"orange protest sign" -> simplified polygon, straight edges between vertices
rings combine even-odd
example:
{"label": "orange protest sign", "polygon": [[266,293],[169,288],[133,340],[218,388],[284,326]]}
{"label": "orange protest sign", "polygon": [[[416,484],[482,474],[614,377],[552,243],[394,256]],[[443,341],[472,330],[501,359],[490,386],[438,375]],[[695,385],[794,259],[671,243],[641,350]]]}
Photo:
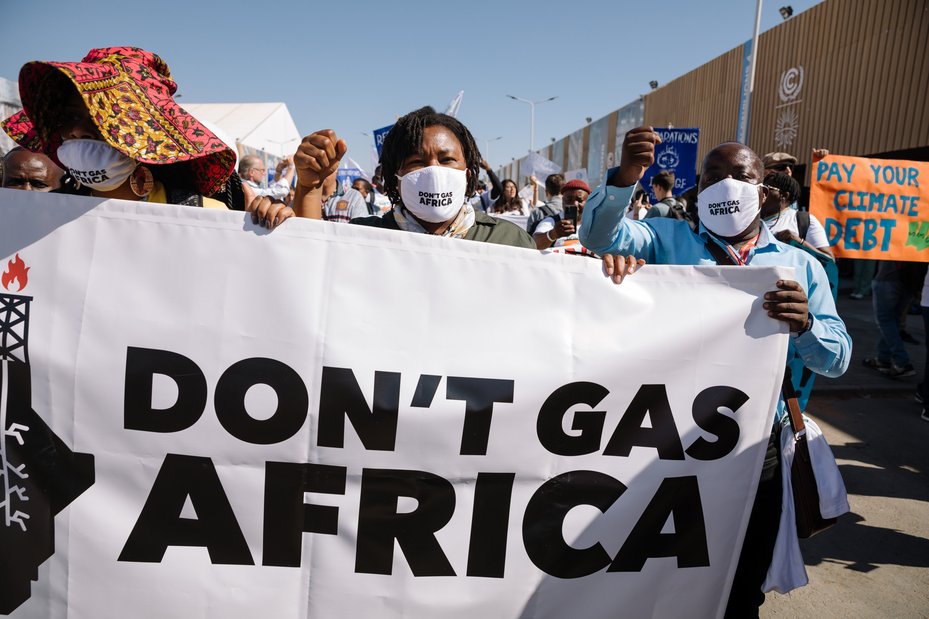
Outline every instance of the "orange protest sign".
{"label": "orange protest sign", "polygon": [[810,205],[811,213],[823,223],[829,243],[837,257],[862,258],[907,261],[929,261],[929,163],[831,155],[813,163],[813,181],[811,186]]}

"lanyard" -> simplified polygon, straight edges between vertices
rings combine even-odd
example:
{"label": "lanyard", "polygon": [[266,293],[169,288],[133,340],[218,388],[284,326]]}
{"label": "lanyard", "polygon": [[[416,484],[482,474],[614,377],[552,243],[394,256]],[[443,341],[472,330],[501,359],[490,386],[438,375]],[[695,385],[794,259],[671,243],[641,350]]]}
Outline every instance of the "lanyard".
{"label": "lanyard", "polygon": [[730,255],[738,265],[742,266],[746,265],[749,258],[749,253],[756,245],[760,237],[760,233],[748,241],[738,250],[733,249],[728,243],[725,248]]}

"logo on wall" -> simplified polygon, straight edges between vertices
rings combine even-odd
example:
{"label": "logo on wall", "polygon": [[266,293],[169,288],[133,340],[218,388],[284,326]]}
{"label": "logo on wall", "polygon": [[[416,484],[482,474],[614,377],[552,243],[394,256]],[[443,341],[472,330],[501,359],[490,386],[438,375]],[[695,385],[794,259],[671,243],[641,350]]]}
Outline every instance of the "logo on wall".
{"label": "logo on wall", "polygon": [[29,268],[17,253],[0,276],[0,409],[0,539],[0,614],[10,614],[31,597],[31,582],[38,579],[38,566],[54,554],[54,517],[95,482],[93,455],[73,453],[52,431],[32,408],[31,368],[28,352],[28,343],[31,297],[21,294],[28,284]]}
{"label": "logo on wall", "polygon": [[673,145],[668,145],[665,149],[658,154],[656,158],[657,164],[664,169],[673,169],[677,167],[680,162],[680,156]]}
{"label": "logo on wall", "polygon": [[781,111],[776,121],[775,136],[775,144],[777,148],[784,149],[790,146],[797,137],[799,125],[799,117],[796,111],[792,107]]}
{"label": "logo on wall", "polygon": [[784,150],[791,146],[797,138],[799,131],[799,110],[795,106],[803,102],[799,99],[804,83],[804,68],[799,65],[785,70],[781,75],[778,90],[778,95],[781,105],[776,106],[779,110],[776,121],[774,140],[776,148]]}
{"label": "logo on wall", "polygon": [[778,94],[782,102],[787,103],[794,101],[799,95],[803,85],[804,77],[804,70],[802,66],[797,66],[786,70],[781,76],[779,90]]}

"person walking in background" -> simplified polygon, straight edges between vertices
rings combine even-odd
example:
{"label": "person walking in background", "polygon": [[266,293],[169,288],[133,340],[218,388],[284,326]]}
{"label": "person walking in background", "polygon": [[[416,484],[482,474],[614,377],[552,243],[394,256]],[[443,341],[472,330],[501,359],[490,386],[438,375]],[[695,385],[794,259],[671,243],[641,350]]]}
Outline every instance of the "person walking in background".
{"label": "person walking in background", "polygon": [[915,293],[919,291],[926,272],[926,264],[894,261],[881,261],[872,284],[874,317],[880,334],[875,357],[864,358],[863,362],[866,366],[876,370],[889,377],[896,378],[910,377],[916,374],[900,332],[900,316],[909,306]]}

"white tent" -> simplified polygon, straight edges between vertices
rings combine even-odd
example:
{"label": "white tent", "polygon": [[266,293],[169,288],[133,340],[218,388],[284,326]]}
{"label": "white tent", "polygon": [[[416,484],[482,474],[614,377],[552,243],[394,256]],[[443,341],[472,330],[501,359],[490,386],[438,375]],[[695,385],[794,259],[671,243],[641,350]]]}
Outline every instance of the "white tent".
{"label": "white tent", "polygon": [[[23,108],[19,97],[18,82],[9,80],[4,78],[0,78],[0,120],[5,119]],[[7,136],[5,132],[0,131],[0,155],[4,154],[17,145]]]}
{"label": "white tent", "polygon": [[294,153],[301,140],[301,136],[285,104],[281,103],[209,103],[201,104],[184,102],[183,107],[196,118],[216,125],[230,138],[234,140],[240,155],[249,154],[263,155],[265,160],[271,159],[276,160]]}

